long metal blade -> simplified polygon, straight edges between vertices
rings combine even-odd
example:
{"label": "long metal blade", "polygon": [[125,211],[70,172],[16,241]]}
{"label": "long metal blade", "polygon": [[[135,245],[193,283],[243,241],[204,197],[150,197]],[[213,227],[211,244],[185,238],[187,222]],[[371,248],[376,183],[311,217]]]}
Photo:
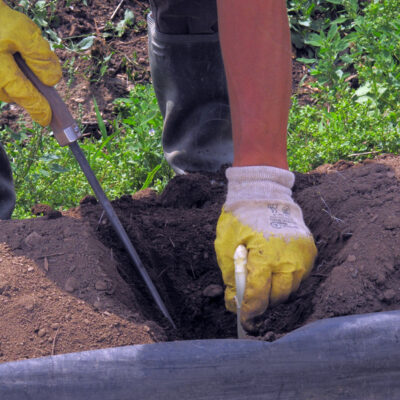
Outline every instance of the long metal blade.
{"label": "long metal blade", "polygon": [[79,164],[94,192],[97,198],[101,204],[109,220],[126,249],[131,259],[134,263],[148,288],[157,305],[163,314],[170,322],[175,329],[177,329],[170,315],[157,290],[147,272],[138,254],[132,244],[126,232],[107,197],[92,170],[83,152],[76,141],[68,145]]}
{"label": "long metal blade", "polygon": [[145,282],[151,294],[162,313],[171,323],[174,328],[176,327],[165,306],[157,290],[151,280],[140,259],[127,234],[93,172],[77,142],[77,140],[81,135],[79,128],[65,103],[63,101],[54,87],[45,86],[27,65],[19,53],[14,53],[14,60],[25,75],[47,100],[52,110],[52,118],[50,125],[57,140],[60,146],[69,146],[92,188],[96,196],[101,204],[117,234],[123,243],[131,258]]}

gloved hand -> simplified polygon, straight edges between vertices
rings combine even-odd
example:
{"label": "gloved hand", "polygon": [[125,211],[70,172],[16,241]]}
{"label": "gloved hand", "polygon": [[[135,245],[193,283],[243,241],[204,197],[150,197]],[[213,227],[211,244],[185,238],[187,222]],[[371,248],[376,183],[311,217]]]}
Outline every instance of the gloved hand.
{"label": "gloved hand", "polygon": [[27,17],[23,14],[15,11],[6,6],[4,2],[0,0],[0,100],[6,102],[14,102],[25,108],[30,114],[32,119],[44,126],[49,125],[51,118],[51,110],[49,105],[42,95],[38,92],[17,66],[12,55],[19,51],[27,64],[43,83],[49,86],[53,86],[60,80],[62,73],[60,64],[56,55],[52,52],[48,43],[41,35],[40,29]]}
{"label": "gloved hand", "polygon": [[246,288],[241,309],[241,321],[245,328],[251,328],[251,319],[263,313],[269,305],[285,301],[292,292],[297,290],[302,279],[306,277],[312,268],[317,252],[312,235],[305,225],[300,207],[293,201],[291,189],[294,183],[294,174],[286,170],[264,166],[250,166],[248,167],[235,167],[227,169],[228,187],[227,199],[218,222],[215,246],[218,261],[226,287],[225,294],[225,304],[229,311],[236,312],[235,294],[235,273],[233,256],[238,245],[243,244],[248,250]]}

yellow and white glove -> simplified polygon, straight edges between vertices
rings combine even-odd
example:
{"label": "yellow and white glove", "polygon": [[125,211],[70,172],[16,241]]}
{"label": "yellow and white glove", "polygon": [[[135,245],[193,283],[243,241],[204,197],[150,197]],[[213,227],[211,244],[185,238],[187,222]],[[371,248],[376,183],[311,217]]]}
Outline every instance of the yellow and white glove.
{"label": "yellow and white glove", "polygon": [[60,64],[56,55],[52,52],[48,43],[41,35],[40,29],[26,16],[9,8],[2,0],[0,0],[0,100],[6,102],[14,102],[20,105],[26,109],[34,120],[44,126],[48,125],[51,120],[51,110],[49,105],[42,95],[38,92],[25,76],[19,69],[14,60],[13,55],[19,52],[27,64],[43,83],[49,86],[53,86],[60,80],[62,73]]}
{"label": "yellow and white glove", "polygon": [[236,312],[235,294],[236,296],[234,262],[233,258],[236,248],[243,244],[248,250],[246,288],[241,309],[241,322],[246,327],[251,327],[251,319],[263,313],[269,306],[286,300],[292,292],[297,290],[301,282],[311,271],[317,252],[312,235],[304,222],[301,208],[293,201],[291,189],[294,183],[294,174],[286,170],[268,166],[251,166],[247,167],[235,167],[227,169],[228,189],[227,198],[217,225],[217,234],[215,245],[218,263],[226,286],[225,295],[226,308],[230,311]]}

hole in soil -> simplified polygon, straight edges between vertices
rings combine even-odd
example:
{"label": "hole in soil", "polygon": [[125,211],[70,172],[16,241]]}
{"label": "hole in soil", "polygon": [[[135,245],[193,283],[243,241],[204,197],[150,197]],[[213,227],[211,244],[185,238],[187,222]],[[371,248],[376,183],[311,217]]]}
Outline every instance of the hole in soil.
{"label": "hole in soil", "polygon": [[[270,341],[313,320],[334,316],[379,311],[397,308],[400,302],[400,294],[392,293],[395,286],[400,284],[397,272],[400,256],[397,243],[400,227],[400,202],[393,203],[390,208],[384,206],[386,199],[400,198],[398,183],[387,165],[368,164],[358,168],[354,167],[326,174],[298,175],[294,195],[315,238],[319,252],[314,268],[309,278],[303,282],[298,291],[285,303],[270,309],[257,320],[255,335]],[[120,274],[132,287],[144,317],[154,321],[167,330],[170,339],[203,339],[236,337],[236,317],[224,309],[223,284],[213,248],[216,224],[225,196],[225,184],[221,174],[213,177],[198,174],[176,177],[169,184],[163,195],[157,196],[151,191],[141,198],[124,197],[114,202],[114,207],[178,328],[178,332],[173,332],[162,317],[108,223],[104,220],[99,229],[100,238],[107,246],[112,248],[120,266]],[[86,207],[100,207],[82,204],[83,214]],[[381,238],[378,244],[376,234]],[[374,225],[368,223],[372,218]]]}

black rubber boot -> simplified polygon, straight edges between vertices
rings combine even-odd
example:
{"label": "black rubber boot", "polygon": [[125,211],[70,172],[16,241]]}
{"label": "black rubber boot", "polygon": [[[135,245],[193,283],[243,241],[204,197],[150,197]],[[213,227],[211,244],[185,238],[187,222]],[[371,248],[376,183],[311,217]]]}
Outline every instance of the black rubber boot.
{"label": "black rubber boot", "polygon": [[163,146],[166,160],[178,174],[200,171],[216,171],[224,164],[230,164],[233,160],[233,149],[228,95],[225,75],[219,43],[218,33],[206,34],[166,34],[158,31],[151,14],[148,17],[149,45],[149,54],[152,78],[155,91],[161,112],[164,118],[163,137]]}
{"label": "black rubber boot", "polygon": [[11,167],[7,156],[1,144],[0,145],[0,219],[8,219],[10,218],[15,206],[15,195],[13,183]]}

